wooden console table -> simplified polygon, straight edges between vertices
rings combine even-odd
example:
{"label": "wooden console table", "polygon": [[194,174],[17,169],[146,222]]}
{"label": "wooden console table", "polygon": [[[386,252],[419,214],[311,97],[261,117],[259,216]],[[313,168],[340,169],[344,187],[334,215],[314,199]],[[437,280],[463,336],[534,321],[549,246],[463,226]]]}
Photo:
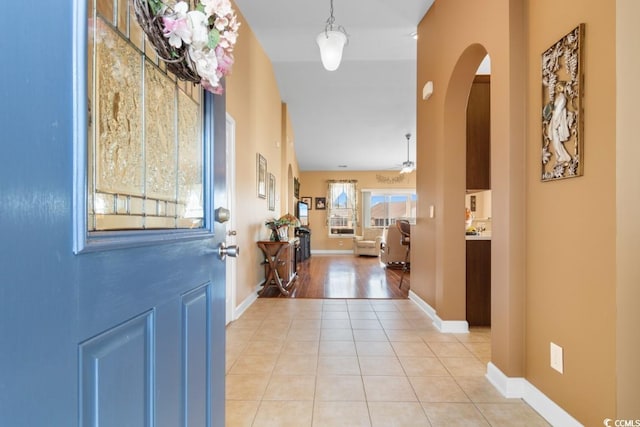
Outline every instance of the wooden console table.
{"label": "wooden console table", "polygon": [[297,277],[296,268],[296,259],[297,239],[290,241],[258,241],[257,244],[264,254],[265,259],[263,263],[265,266],[265,280],[262,284],[263,288],[261,293],[262,295],[269,286],[277,286],[281,293],[286,296],[290,295],[290,290]]}

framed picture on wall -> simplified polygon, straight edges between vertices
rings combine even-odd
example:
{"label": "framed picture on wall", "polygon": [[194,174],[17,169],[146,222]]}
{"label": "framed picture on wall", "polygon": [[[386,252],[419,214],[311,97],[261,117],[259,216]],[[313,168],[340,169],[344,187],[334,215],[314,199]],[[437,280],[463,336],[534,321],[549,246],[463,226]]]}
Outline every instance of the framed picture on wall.
{"label": "framed picture on wall", "polygon": [[275,194],[276,188],[275,181],[275,177],[272,173],[268,173],[268,206],[269,210],[274,211],[275,209]]}
{"label": "framed picture on wall", "polygon": [[326,197],[316,197],[315,200],[315,209],[318,210],[325,210],[326,208]]}
{"label": "framed picture on wall", "polygon": [[257,184],[257,196],[261,198],[266,198],[267,192],[267,162],[265,158],[258,152],[256,162]]}
{"label": "framed picture on wall", "polygon": [[307,204],[309,209],[312,209],[312,197],[303,197],[302,196],[301,201]]}
{"label": "framed picture on wall", "polygon": [[299,198],[300,182],[298,178],[294,178],[294,196],[297,200]]}

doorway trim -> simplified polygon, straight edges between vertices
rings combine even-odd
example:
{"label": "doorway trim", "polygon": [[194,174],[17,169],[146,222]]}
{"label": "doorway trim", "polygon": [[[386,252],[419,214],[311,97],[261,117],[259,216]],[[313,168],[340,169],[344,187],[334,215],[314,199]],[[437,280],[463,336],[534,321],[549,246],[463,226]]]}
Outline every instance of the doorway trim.
{"label": "doorway trim", "polygon": [[[227,207],[231,213],[229,221],[227,223],[225,240],[228,246],[236,244],[237,216],[236,189],[236,122],[230,114],[226,112],[226,183]],[[237,260],[233,257],[226,257],[226,274],[225,313],[226,311],[225,319],[226,325],[237,319],[236,314],[237,271]]]}

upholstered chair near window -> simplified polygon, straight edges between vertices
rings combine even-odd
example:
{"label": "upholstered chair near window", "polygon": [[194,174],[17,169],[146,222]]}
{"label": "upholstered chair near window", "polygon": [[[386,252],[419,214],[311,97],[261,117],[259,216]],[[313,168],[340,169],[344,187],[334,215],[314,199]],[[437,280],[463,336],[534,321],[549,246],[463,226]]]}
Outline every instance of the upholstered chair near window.
{"label": "upholstered chair near window", "polygon": [[396,225],[392,225],[387,229],[385,231],[382,246],[380,253],[380,260],[386,267],[393,268],[402,268],[407,254],[407,250],[406,246],[402,245],[402,235]]}
{"label": "upholstered chair near window", "polygon": [[354,236],[353,241],[353,245],[354,255],[359,256],[365,255],[366,256],[379,256],[382,240],[382,235],[383,229],[379,228],[363,228],[363,234]]}

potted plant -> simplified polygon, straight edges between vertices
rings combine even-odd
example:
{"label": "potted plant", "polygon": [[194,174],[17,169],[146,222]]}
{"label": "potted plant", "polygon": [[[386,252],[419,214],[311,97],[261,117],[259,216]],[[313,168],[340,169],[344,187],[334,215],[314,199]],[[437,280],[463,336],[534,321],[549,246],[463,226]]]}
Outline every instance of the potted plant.
{"label": "potted plant", "polygon": [[279,219],[272,218],[266,221],[265,224],[271,231],[270,240],[275,241],[287,241],[289,237],[288,230],[290,226],[298,227],[300,224],[299,220],[294,216],[290,214],[282,215]]}

